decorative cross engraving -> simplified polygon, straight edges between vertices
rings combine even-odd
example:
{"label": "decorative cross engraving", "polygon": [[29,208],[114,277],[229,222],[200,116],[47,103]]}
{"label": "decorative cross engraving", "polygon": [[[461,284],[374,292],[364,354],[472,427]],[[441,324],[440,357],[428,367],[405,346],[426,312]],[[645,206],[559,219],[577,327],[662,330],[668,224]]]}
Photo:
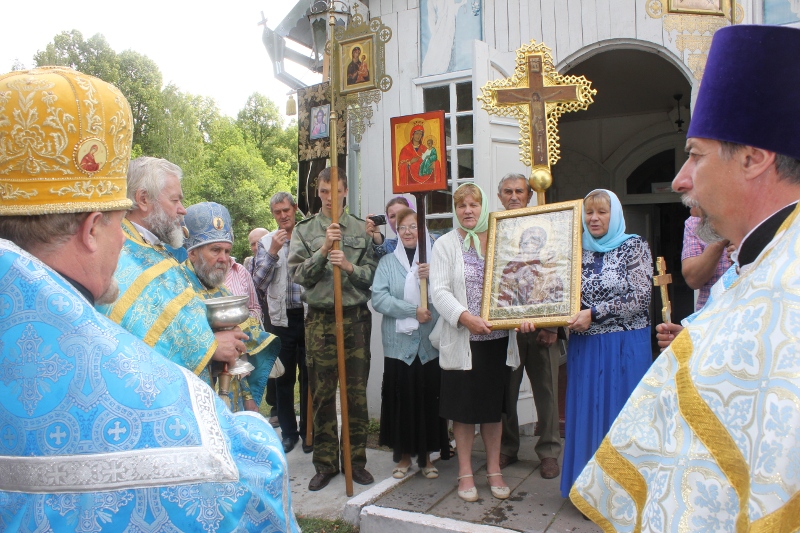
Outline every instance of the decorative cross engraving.
{"label": "decorative cross engraving", "polygon": [[57,308],[59,313],[63,312],[64,308],[66,308],[70,306],[69,302],[63,298],[63,296],[59,294],[57,298],[52,301],[52,305],[56,307]]}
{"label": "decorative cross engraving", "polygon": [[43,397],[42,390],[50,390],[45,380],[56,383],[59,377],[64,375],[73,369],[73,365],[65,359],[60,358],[58,352],[48,358],[44,354],[39,352],[39,347],[42,342],[32,324],[28,324],[17,342],[20,349],[20,355],[18,359],[14,360],[7,358],[0,364],[0,381],[7,385],[14,383],[14,387],[20,391],[18,399],[22,404],[28,415],[32,415],[38,403]]}
{"label": "decorative cross engraving", "polygon": [[9,427],[7,427],[5,432],[3,436],[3,439],[6,443],[8,448],[12,447],[16,439],[16,435],[14,431]]}
{"label": "decorative cross engraving", "polygon": [[113,435],[113,439],[115,442],[120,440],[119,435],[127,433],[127,429],[123,427],[120,427],[120,421],[115,421],[114,427],[107,430],[108,435]]}
{"label": "decorative cross engraving", "polygon": [[531,157],[533,167],[544,166],[549,166],[549,156],[547,144],[547,124],[546,103],[553,101],[580,101],[578,93],[579,85],[567,85],[545,86],[543,71],[543,56],[539,54],[532,54],[527,56],[527,75],[528,87],[521,87],[496,90],[496,105],[512,105],[527,104],[531,130]]}
{"label": "decorative cross engraving", "polygon": [[56,445],[60,447],[62,438],[66,437],[67,435],[62,429],[60,425],[56,425],[54,432],[49,434],[50,438],[55,440]]}
{"label": "decorative cross engraving", "polygon": [[110,481],[114,482],[119,480],[122,476],[121,475],[126,473],[127,469],[121,465],[119,461],[112,461],[103,471],[104,477]]}
{"label": "decorative cross engraving", "polygon": [[168,428],[174,432],[174,436],[177,437],[183,432],[181,431],[186,429],[185,425],[181,423],[178,417],[175,417],[173,423]]}
{"label": "decorative cross engraving", "polygon": [[668,286],[672,281],[672,275],[666,273],[666,265],[664,257],[658,257],[656,264],[658,275],[654,276],[653,280],[656,287],[660,287],[661,296],[663,305],[662,310],[662,318],[664,322],[671,322],[671,305],[668,292]]}

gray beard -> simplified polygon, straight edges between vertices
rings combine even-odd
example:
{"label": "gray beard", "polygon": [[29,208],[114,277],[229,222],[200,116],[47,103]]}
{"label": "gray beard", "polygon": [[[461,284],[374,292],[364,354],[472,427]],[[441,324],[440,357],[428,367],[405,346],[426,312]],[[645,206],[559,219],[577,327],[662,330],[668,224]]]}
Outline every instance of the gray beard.
{"label": "gray beard", "polygon": [[119,296],[120,291],[119,286],[116,279],[112,279],[110,286],[95,300],[95,305],[108,305],[112,304],[116,301]]}
{"label": "gray beard", "polygon": [[214,265],[208,265],[202,258],[198,256],[198,261],[194,264],[195,272],[199,280],[208,288],[217,288],[223,285],[228,268],[219,268]]}
{"label": "gray beard", "polygon": [[173,220],[168,217],[166,213],[156,201],[152,213],[146,216],[143,220],[150,231],[165,243],[174,248],[181,248],[184,243],[184,236],[181,224],[180,217]]}
{"label": "gray beard", "polygon": [[[703,212],[700,218],[700,222],[698,226],[695,230],[695,235],[707,244],[709,244],[723,240],[723,237],[716,232],[711,225],[706,214]],[[697,202],[684,195],[681,198],[683,204],[690,208],[694,207],[698,208],[702,211]]]}

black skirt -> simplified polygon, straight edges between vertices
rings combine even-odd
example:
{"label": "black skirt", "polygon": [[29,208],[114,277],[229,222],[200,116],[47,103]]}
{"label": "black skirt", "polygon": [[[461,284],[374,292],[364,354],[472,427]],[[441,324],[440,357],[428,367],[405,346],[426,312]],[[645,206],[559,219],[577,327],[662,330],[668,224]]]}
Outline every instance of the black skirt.
{"label": "black skirt", "polygon": [[446,420],[439,417],[439,397],[441,373],[438,358],[423,365],[417,357],[410,366],[399,359],[384,358],[379,444],[393,448],[394,462],[399,462],[403,454],[416,456],[420,467],[426,466],[426,455],[431,452],[440,451],[442,459],[448,459],[450,451]]}
{"label": "black skirt", "polygon": [[511,369],[506,364],[508,337],[484,341],[469,341],[472,354],[472,370],[442,370],[440,410],[439,414],[443,418],[466,424],[474,424],[500,422],[502,415],[505,411],[505,392]]}

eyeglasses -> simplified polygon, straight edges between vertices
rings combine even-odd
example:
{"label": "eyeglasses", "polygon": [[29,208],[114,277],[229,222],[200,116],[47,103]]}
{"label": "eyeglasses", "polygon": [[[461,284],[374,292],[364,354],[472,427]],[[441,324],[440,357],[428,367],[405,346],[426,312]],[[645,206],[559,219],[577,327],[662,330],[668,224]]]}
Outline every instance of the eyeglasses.
{"label": "eyeglasses", "polygon": [[416,224],[412,224],[408,226],[398,226],[397,229],[399,235],[399,233],[412,232],[417,231],[418,227]]}

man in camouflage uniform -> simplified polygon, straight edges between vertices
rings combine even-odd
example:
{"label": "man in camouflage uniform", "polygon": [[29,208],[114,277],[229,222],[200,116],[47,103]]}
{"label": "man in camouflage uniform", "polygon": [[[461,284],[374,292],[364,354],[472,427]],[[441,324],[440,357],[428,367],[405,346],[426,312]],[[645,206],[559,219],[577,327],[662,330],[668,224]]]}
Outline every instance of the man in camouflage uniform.
{"label": "man in camouflage uniform", "polygon": [[[366,305],[371,296],[370,288],[377,265],[364,221],[343,211],[347,190],[346,174],[337,168],[340,218],[338,225],[331,222],[332,206],[331,169],[327,167],[317,177],[317,188],[322,204],[320,213],[297,224],[290,243],[288,266],[295,282],[305,288],[304,299],[309,308],[305,324],[308,369],[314,417],[314,447],[313,462],[317,473],[309,483],[309,490],[314,491],[324,488],[339,471],[340,450],[335,396],[338,380],[333,284],[333,264],[341,268],[344,339],[347,379],[347,396],[350,430],[351,458],[354,482],[365,485],[372,483],[374,477],[365,469],[368,419],[366,393],[370,362],[371,313]],[[341,250],[333,250],[333,243],[340,241]]]}

